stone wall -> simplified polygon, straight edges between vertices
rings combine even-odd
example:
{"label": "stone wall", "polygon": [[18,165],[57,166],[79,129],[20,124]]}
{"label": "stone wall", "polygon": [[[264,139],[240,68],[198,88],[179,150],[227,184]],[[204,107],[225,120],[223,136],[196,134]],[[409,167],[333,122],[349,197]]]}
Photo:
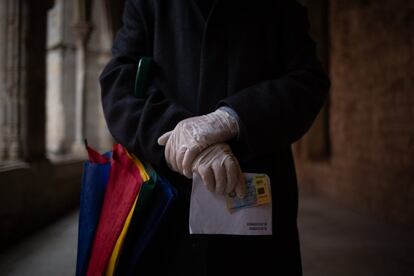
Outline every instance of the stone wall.
{"label": "stone wall", "polygon": [[307,158],[303,148],[297,150],[298,177],[303,191],[326,196],[340,204],[361,212],[372,214],[387,221],[414,225],[414,63],[414,2],[407,0],[385,1],[349,0],[347,1],[330,1],[330,73],[332,83],[329,112],[330,155],[326,159],[314,160]]}
{"label": "stone wall", "polygon": [[13,168],[6,170],[0,170],[0,217],[1,221],[0,234],[0,251],[41,227],[47,225],[50,221],[59,217],[71,210],[75,209],[79,205],[82,162],[68,161],[53,164],[48,162],[41,162],[33,164],[29,164],[25,163],[15,164]]}
{"label": "stone wall", "polygon": [[[0,251],[13,243],[72,209],[78,207],[82,167],[82,161],[86,156],[82,138],[88,138],[89,144],[100,151],[106,151],[111,148],[112,140],[107,129],[102,112],[98,76],[109,58],[113,32],[109,27],[103,1],[74,1],[58,0],[52,1],[6,0],[0,2],[0,173],[0,218],[2,222],[0,232]],[[93,14],[74,24],[75,10],[81,13],[86,2],[93,5]],[[82,22],[92,32],[89,40],[84,40],[82,55],[78,55],[80,46],[77,39],[82,31]],[[82,89],[77,89],[79,66],[78,60],[82,60]],[[82,116],[76,116],[80,107],[86,107]],[[79,155],[74,149],[74,143],[80,145]],[[77,132],[76,126],[80,126],[87,131]],[[78,91],[82,92],[83,98],[79,102]]]}

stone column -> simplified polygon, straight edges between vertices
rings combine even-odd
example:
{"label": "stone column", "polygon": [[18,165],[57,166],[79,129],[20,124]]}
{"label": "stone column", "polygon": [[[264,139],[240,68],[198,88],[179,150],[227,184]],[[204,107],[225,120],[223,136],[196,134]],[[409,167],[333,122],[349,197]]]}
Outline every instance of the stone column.
{"label": "stone column", "polygon": [[21,70],[23,55],[23,50],[22,46],[23,34],[22,13],[24,12],[22,0],[1,0],[0,5],[0,96],[0,161],[13,161],[21,158],[20,147],[21,144],[20,137],[21,115],[20,117],[22,86],[22,77]]}
{"label": "stone column", "polygon": [[99,83],[99,77],[104,67],[108,62],[111,56],[112,41],[113,41],[112,33],[109,28],[109,20],[105,11],[104,2],[102,1],[94,1],[91,10],[90,18],[93,23],[93,31],[89,40],[87,50],[87,82],[86,80],[87,93],[85,100],[87,108],[85,112],[86,121],[85,119],[86,130],[85,134],[90,144],[99,151],[105,151],[111,148],[113,141],[107,129],[106,122],[104,118],[101,100],[101,91]]}
{"label": "stone column", "polygon": [[124,5],[125,0],[119,0],[115,1],[109,0],[103,0],[102,2],[104,10],[107,20],[107,29],[110,33],[112,37],[113,40],[114,38],[116,33],[121,26],[122,20],[122,16]]}
{"label": "stone column", "polygon": [[49,10],[48,15],[47,70],[47,129],[46,133],[47,137],[47,151],[48,157],[52,159],[70,153],[74,140],[74,119],[75,113],[74,109],[75,103],[75,44],[73,30],[73,3],[66,0],[56,0],[53,8]]}
{"label": "stone column", "polygon": [[24,107],[22,111],[23,124],[22,130],[23,144],[22,142],[23,157],[27,162],[40,161],[45,159],[45,142],[46,120],[46,47],[47,25],[47,12],[53,1],[49,0],[36,1],[26,0],[27,12],[25,16],[26,28],[22,32],[24,36],[23,46],[24,48],[24,54],[23,63],[25,67],[23,71],[25,74],[24,79],[24,92],[22,96],[25,101]]}
{"label": "stone column", "polygon": [[89,17],[88,12],[90,12],[88,8],[88,1],[80,0],[74,0],[74,24],[73,28],[75,36],[76,50],[76,73],[75,118],[75,140],[73,146],[73,152],[76,154],[82,154],[84,151],[83,141],[85,137],[85,99],[86,77],[86,51],[87,45],[92,29],[91,23],[89,21]]}
{"label": "stone column", "polygon": [[14,161],[21,159],[31,161],[44,159],[44,138],[45,114],[44,110],[45,90],[45,66],[46,58],[45,54],[46,32],[46,12],[51,3],[47,0],[40,1],[20,0],[1,0],[0,5],[0,124],[0,161]]}

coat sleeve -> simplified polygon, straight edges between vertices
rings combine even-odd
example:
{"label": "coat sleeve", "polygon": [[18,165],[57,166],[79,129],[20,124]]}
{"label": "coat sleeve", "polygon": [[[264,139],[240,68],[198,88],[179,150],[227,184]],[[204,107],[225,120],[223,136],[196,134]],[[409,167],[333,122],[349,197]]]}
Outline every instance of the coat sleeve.
{"label": "coat sleeve", "polygon": [[308,34],[309,24],[305,8],[295,1],[285,0],[282,5],[281,13],[284,17],[282,21],[282,52],[275,56],[282,56],[284,74],[243,89],[219,102],[218,106],[227,105],[237,112],[241,125],[239,138],[237,142],[238,146],[248,151],[249,155],[256,156],[263,155],[274,149],[290,145],[304,135],[311,125],[324,103],[330,83],[316,55],[315,45]]}
{"label": "coat sleeve", "polygon": [[155,84],[151,83],[147,92],[147,97],[143,99],[136,98],[133,93],[139,58],[151,52],[148,48],[148,29],[137,2],[133,0],[126,0],[123,17],[123,26],[117,34],[112,51],[112,58],[103,71],[100,78],[102,103],[104,114],[109,130],[116,141],[145,161],[150,162],[153,166],[166,168],[164,153],[164,148],[157,145],[157,138],[166,132],[174,128],[179,121],[192,116],[189,111],[168,98],[163,93]]}

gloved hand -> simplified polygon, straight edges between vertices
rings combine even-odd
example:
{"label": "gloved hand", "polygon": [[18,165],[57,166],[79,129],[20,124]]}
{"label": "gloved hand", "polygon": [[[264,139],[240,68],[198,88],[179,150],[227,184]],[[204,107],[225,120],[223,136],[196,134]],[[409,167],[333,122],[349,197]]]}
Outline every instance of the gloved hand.
{"label": "gloved hand", "polygon": [[208,147],[197,156],[192,166],[193,173],[199,174],[209,191],[219,194],[229,193],[233,191],[241,198],[245,196],[246,192],[246,186],[245,179],[238,162],[236,158],[233,154],[229,145],[225,143],[219,143]]}
{"label": "gloved hand", "polygon": [[167,162],[171,169],[184,175],[189,178],[192,178],[192,174],[191,167],[195,158],[206,148],[213,144],[227,141],[236,136],[239,130],[237,119],[225,111],[219,109],[206,115],[188,118],[178,123],[174,130],[170,131],[159,137],[158,142],[159,145],[165,146],[165,157]]}

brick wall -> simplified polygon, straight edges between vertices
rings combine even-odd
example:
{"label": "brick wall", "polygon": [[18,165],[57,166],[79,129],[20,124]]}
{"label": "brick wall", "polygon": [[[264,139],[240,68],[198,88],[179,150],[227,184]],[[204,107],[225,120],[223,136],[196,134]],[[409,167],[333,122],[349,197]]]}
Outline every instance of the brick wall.
{"label": "brick wall", "polygon": [[[414,225],[414,1],[408,0],[349,0],[345,1],[330,1],[330,72],[332,84],[329,113],[329,120],[331,153],[327,159],[316,161],[309,160],[303,152],[311,150],[302,146],[296,149],[299,182],[303,191],[325,196],[341,204],[362,212],[371,214],[391,222]],[[309,147],[313,147],[308,143],[301,143]]]}

